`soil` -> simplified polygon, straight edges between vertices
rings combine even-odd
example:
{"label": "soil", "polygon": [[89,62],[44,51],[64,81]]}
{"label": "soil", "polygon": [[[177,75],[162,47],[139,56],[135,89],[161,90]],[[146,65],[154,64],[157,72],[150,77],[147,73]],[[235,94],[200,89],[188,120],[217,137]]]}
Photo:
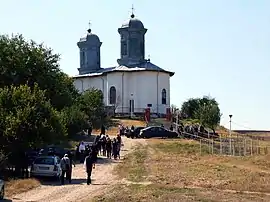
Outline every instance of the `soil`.
{"label": "soil", "polygon": [[[95,196],[99,195],[104,192],[113,185],[120,181],[119,180],[113,171],[115,167],[122,160],[113,160],[105,158],[102,158],[98,163],[93,171],[92,176],[92,184],[87,186],[86,181],[86,173],[83,164],[77,164],[73,169],[72,179],[72,183],[70,184],[60,185],[60,181],[52,182],[42,182],[42,185],[37,188],[31,190],[14,196],[10,199],[14,202],[45,202],[43,201],[50,202],[50,201],[57,202],[73,202],[84,201],[89,200]],[[124,145],[121,150],[121,158],[134,149],[136,145],[141,144],[146,144],[146,141],[142,139],[130,139],[123,137],[123,141]]]}

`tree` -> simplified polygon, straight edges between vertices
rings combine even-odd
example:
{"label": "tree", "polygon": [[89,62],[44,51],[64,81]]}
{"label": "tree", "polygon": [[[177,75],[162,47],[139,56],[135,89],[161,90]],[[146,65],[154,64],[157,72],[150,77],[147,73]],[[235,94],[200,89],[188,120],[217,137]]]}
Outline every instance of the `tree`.
{"label": "tree", "polygon": [[219,124],[220,123],[220,119],[222,115],[220,112],[219,106],[217,104],[207,103],[209,104],[200,105],[199,109],[197,111],[197,116],[200,121],[201,125],[206,126],[213,130],[214,134],[216,128]]}
{"label": "tree", "polygon": [[211,96],[205,96],[202,98],[191,98],[185,102],[183,104],[181,108],[181,113],[186,117],[184,118],[194,119],[198,119],[201,125],[208,127],[214,131],[215,132],[216,127],[220,122],[221,115],[218,103],[215,99],[210,97]]}
{"label": "tree", "polygon": [[77,103],[81,111],[83,111],[88,117],[90,124],[91,122],[94,128],[99,128],[106,120],[105,111],[105,107],[103,101],[103,95],[102,91],[94,88],[91,88],[81,94],[81,95],[78,99]]}
{"label": "tree", "polygon": [[56,111],[47,100],[45,95],[45,91],[39,89],[36,83],[32,89],[26,85],[4,87],[0,89],[0,150],[7,152],[19,152],[32,147],[39,146],[46,143],[51,143],[55,141],[55,139],[59,139],[63,138],[66,132],[64,124],[59,112]]}
{"label": "tree", "polygon": [[21,35],[17,35],[10,37],[0,35],[0,74],[1,78],[0,83],[0,88],[12,85],[17,86],[27,84],[33,89],[35,83],[38,83],[39,88],[42,90],[46,90],[45,95],[47,99],[50,99],[52,106],[59,110],[63,109],[64,107],[71,106],[75,98],[79,95],[73,84],[73,80],[60,70],[59,65],[59,55],[53,53],[52,49],[47,48],[42,44],[37,44],[33,41],[26,41]]}
{"label": "tree", "polygon": [[80,109],[75,103],[73,106],[65,108],[62,112],[62,115],[65,121],[65,123],[69,137],[71,137],[79,132],[86,129],[90,127],[88,120],[89,117],[82,111]]}
{"label": "tree", "polygon": [[200,100],[202,99],[198,98],[191,98],[189,99],[182,104],[181,109],[181,113],[184,118],[192,119],[196,119],[196,111],[199,107],[201,103]]}

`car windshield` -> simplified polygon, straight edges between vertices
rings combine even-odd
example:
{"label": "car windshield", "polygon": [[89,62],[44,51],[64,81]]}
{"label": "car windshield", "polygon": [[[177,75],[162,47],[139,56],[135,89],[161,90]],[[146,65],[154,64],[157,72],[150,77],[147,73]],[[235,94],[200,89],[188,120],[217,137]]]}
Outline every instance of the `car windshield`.
{"label": "car windshield", "polygon": [[37,158],[34,162],[34,164],[39,164],[50,165],[54,165],[54,159],[52,158]]}

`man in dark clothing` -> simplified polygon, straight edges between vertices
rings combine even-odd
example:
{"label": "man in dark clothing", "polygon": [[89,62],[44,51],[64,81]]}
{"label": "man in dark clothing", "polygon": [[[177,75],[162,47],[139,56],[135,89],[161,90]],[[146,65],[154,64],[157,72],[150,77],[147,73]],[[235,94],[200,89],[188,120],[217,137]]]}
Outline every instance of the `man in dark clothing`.
{"label": "man in dark clothing", "polygon": [[88,156],[85,159],[85,166],[87,174],[87,185],[91,184],[91,179],[92,169],[95,169],[95,162],[92,152],[90,152]]}
{"label": "man in dark clothing", "polygon": [[134,136],[134,131],[135,129],[133,125],[131,127],[131,132],[130,130],[131,134],[131,137],[133,140]]}
{"label": "man in dark clothing", "polygon": [[70,161],[68,157],[68,154],[65,154],[63,158],[61,159],[60,164],[62,171],[61,178],[61,182],[62,186],[64,184],[64,180],[65,176],[67,173],[67,172],[70,168]]}
{"label": "man in dark clothing", "polygon": [[105,126],[103,124],[101,127],[101,134],[104,134],[105,136]]}
{"label": "man in dark clothing", "polygon": [[68,171],[67,169],[66,178],[69,182],[70,183],[71,183],[72,173],[72,164],[73,164],[75,168],[75,162],[73,160],[73,156],[71,152],[69,150],[67,153],[69,160],[70,164],[69,169]]}
{"label": "man in dark clothing", "polygon": [[118,149],[118,144],[116,138],[113,139],[112,148],[113,156],[115,160],[117,159]]}
{"label": "man in dark clothing", "polygon": [[108,137],[107,136],[106,144],[107,158],[111,158],[112,144],[111,139]]}

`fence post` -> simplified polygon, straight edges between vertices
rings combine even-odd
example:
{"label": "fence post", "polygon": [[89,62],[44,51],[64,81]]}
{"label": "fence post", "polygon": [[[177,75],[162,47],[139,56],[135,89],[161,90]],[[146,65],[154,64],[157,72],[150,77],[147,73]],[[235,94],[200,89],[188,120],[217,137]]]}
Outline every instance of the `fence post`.
{"label": "fence post", "polygon": [[212,154],[214,154],[214,140],[212,138]]}
{"label": "fence post", "polygon": [[239,136],[237,142],[238,140],[238,155],[241,156],[241,149],[242,151],[240,141]]}
{"label": "fence post", "polygon": [[200,156],[202,153],[202,140],[200,138]]}
{"label": "fence post", "polygon": [[253,153],[253,142],[251,138],[251,144],[250,145],[251,149],[250,153],[251,152],[250,154],[252,157]]}
{"label": "fence post", "polygon": [[243,142],[244,144],[243,151],[244,149],[243,153],[244,151],[244,156],[246,156],[246,138],[244,138],[244,142]]}
{"label": "fence post", "polygon": [[261,154],[260,153],[260,140],[258,138],[257,143],[257,155]]}
{"label": "fence post", "polygon": [[220,134],[220,153],[222,156],[222,138]]}
{"label": "fence post", "polygon": [[233,151],[233,156],[235,156],[235,140],[234,138],[233,145],[233,149],[232,147]]}

